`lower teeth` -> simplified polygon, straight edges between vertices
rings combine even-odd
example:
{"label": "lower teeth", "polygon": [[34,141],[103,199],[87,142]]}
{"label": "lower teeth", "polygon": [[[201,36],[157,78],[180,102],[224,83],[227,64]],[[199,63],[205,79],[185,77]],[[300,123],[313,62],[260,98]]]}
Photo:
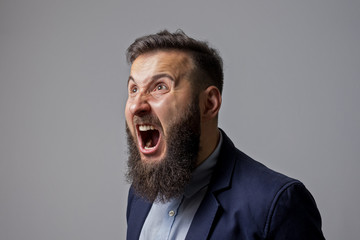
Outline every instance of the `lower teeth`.
{"label": "lower teeth", "polygon": [[149,140],[146,144],[144,148],[146,149],[150,149],[154,147],[151,147],[152,141],[153,140]]}

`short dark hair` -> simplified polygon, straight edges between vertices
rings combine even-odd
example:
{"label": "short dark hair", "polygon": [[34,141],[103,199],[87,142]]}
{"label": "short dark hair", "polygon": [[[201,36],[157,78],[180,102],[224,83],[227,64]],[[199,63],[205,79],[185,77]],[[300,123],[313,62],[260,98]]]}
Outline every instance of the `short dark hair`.
{"label": "short dark hair", "polygon": [[189,52],[191,57],[194,62],[197,72],[202,80],[194,83],[201,88],[204,89],[212,85],[216,86],[222,93],[223,85],[223,62],[217,50],[213,48],[211,48],[207,42],[193,39],[188,36],[181,30],[171,33],[166,29],[155,34],[147,35],[136,39],[129,47],[126,53],[127,60],[131,65],[138,56],[152,51],[161,50],[177,50]]}

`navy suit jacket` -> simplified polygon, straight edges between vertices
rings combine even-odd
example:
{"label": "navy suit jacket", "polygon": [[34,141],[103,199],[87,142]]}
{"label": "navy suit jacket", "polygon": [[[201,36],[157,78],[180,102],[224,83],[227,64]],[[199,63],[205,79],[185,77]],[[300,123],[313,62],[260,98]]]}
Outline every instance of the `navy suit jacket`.
{"label": "navy suit jacket", "polygon": [[[195,215],[187,234],[186,240],[200,240],[205,239],[228,240],[234,239],[249,240],[271,239],[282,240],[303,240],[324,239],[321,228],[321,218],[313,197],[301,182],[271,170],[238,150],[224,132],[222,132],[223,138],[219,159],[207,192]],[[138,240],[144,222],[152,204],[137,196],[132,188],[130,188],[128,200],[127,215],[128,228],[127,233],[127,240]]]}

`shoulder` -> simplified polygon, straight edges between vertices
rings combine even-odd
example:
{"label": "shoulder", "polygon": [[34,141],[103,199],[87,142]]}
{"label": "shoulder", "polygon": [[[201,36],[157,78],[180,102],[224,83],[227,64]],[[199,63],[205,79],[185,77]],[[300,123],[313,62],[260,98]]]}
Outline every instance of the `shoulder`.
{"label": "shoulder", "polygon": [[220,154],[219,160],[215,174],[216,181],[227,179],[228,190],[233,190],[235,195],[237,193],[244,195],[244,194],[250,198],[256,198],[264,200],[264,198],[271,198],[288,186],[295,184],[302,184],[297,180],[275,171],[267,167],[263,164],[253,159],[235,147],[231,140],[230,140],[223,131],[223,143]]}
{"label": "shoulder", "polygon": [[[228,167],[232,170],[231,175],[229,176],[229,183],[228,187],[219,192],[217,197],[224,208],[227,208],[241,211],[244,216],[247,214],[264,223],[264,225],[269,215],[271,215],[271,210],[275,205],[284,192],[290,189],[296,188],[295,193],[298,188],[306,188],[299,180],[287,176],[281,173],[275,171],[267,167],[261,163],[253,159],[237,149],[233,146],[233,150],[223,154],[219,160],[225,163],[229,163]],[[225,164],[220,167],[226,167]],[[292,195],[295,191],[291,191]]]}
{"label": "shoulder", "polygon": [[223,133],[224,139],[222,150],[216,171],[214,175],[213,184],[215,185],[219,182],[223,182],[222,188],[214,193],[222,209],[222,213],[219,223],[223,222],[224,226],[233,226],[233,229],[243,229],[242,236],[250,235],[254,234],[265,238],[281,234],[288,237],[295,233],[305,238],[294,238],[297,239],[314,239],[310,237],[316,235],[321,239],[321,218],[314,200],[310,193],[300,181],[275,171],[258,162],[245,154],[236,148],[228,137]]}

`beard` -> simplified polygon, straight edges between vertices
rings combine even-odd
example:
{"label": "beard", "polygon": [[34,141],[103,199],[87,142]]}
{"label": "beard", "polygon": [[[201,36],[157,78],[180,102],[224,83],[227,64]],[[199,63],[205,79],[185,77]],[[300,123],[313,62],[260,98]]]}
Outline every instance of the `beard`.
{"label": "beard", "polygon": [[[174,198],[180,197],[184,192],[185,187],[190,181],[192,172],[196,166],[200,142],[200,112],[198,102],[194,100],[187,109],[184,115],[169,126],[168,136],[165,136],[166,146],[166,153],[164,157],[158,161],[154,162],[148,162],[142,161],[139,150],[127,125],[126,126],[129,159],[128,160],[128,166],[127,179],[132,185],[137,195],[151,202],[155,201],[164,203]],[[159,120],[153,116],[144,116],[144,118],[151,119],[155,118],[158,123]]]}

